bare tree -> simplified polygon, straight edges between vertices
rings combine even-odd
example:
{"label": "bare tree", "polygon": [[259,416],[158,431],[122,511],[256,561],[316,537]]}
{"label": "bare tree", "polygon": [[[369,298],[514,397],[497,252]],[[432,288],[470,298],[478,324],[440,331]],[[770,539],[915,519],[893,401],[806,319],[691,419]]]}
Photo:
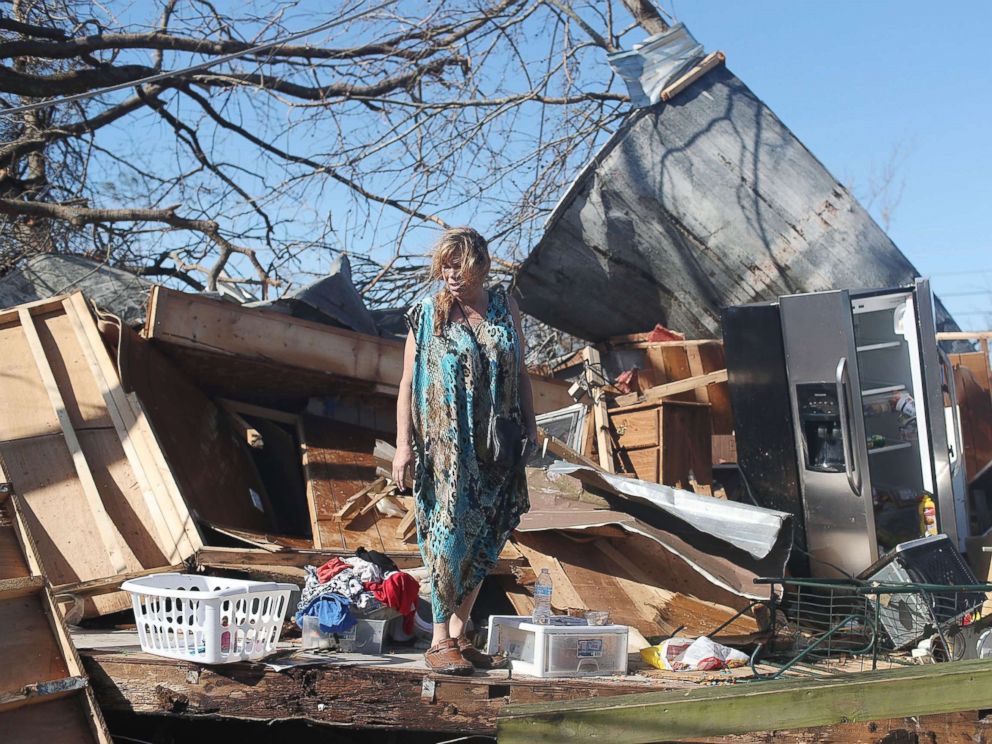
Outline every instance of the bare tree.
{"label": "bare tree", "polygon": [[534,241],[542,219],[575,173],[626,114],[628,97],[607,66],[604,54],[665,26],[659,14],[646,0],[567,2],[563,0],[443,0],[414,4],[393,0],[342,0],[329,10],[310,0],[238,2],[179,0],[143,3],[85,0],[14,0],[0,18],[0,107],[0,198],[0,274],[34,252],[65,252],[91,256],[163,280],[212,289],[222,282],[256,285],[260,292],[303,278],[336,252],[351,253],[358,282],[372,305],[395,304],[424,278],[421,253],[433,230],[451,223],[473,221],[491,233],[499,267],[508,272]]}

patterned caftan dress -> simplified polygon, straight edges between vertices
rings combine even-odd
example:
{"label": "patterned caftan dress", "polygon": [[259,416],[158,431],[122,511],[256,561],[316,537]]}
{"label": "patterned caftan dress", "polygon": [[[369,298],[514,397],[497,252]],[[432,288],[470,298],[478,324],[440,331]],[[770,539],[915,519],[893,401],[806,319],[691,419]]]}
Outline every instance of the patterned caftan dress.
{"label": "patterned caftan dress", "polygon": [[518,392],[521,344],[512,319],[504,287],[490,288],[485,320],[472,330],[457,321],[445,323],[442,335],[434,335],[435,298],[428,298],[413,306],[405,316],[417,342],[412,385],[412,413],[415,451],[414,490],[419,548],[431,576],[434,623],[444,623],[494,566],[505,543],[529,505],[524,469],[507,470],[480,461],[491,411],[522,421]]}

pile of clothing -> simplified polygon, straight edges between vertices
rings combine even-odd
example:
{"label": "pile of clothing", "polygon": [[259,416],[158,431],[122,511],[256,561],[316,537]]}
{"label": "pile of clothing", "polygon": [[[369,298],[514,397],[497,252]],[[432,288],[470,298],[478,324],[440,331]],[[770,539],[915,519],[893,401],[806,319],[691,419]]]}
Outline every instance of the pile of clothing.
{"label": "pile of clothing", "polygon": [[302,627],[304,616],[318,617],[321,633],[343,633],[356,625],[357,617],[368,616],[386,605],[402,615],[404,633],[408,635],[413,632],[419,588],[419,584],[412,576],[399,570],[389,557],[377,551],[359,548],[354,557],[332,559],[318,568],[305,566],[306,578],[295,617],[296,624]]}

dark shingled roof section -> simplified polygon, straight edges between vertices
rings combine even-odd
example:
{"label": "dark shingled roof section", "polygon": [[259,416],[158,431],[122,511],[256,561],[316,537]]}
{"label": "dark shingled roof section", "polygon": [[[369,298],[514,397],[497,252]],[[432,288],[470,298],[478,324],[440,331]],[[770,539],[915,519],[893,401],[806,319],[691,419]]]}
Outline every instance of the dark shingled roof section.
{"label": "dark shingled roof section", "polygon": [[0,308],[6,308],[80,290],[100,308],[121,317],[124,322],[132,326],[140,325],[144,320],[148,296],[152,284],[136,275],[81,256],[51,254],[41,254],[29,258],[0,279]]}
{"label": "dark shingled roof section", "polygon": [[[834,289],[864,289],[910,285],[918,271],[858,202],[753,92],[724,66],[705,74],[670,102],[632,111],[623,125],[586,166],[552,212],[542,237],[515,276],[521,309],[550,325],[591,341],[650,329],[659,322],[692,338],[719,338],[722,307],[776,299],[783,295]],[[938,300],[938,330],[958,329]]]}

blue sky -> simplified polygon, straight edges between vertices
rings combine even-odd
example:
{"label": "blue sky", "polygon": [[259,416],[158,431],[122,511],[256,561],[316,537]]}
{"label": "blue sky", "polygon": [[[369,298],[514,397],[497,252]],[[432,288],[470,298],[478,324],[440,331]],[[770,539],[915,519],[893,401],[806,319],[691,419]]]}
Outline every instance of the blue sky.
{"label": "blue sky", "polygon": [[[682,21],[707,50],[724,50],[728,65],[779,117],[834,174],[864,200],[889,163],[894,162],[892,195],[902,191],[890,220],[889,235],[923,275],[931,277],[935,290],[964,329],[992,328],[992,132],[992,66],[985,56],[992,19],[992,2],[923,3],[912,0],[748,0],[666,0],[659,5]],[[872,211],[878,219],[878,199]]]}

